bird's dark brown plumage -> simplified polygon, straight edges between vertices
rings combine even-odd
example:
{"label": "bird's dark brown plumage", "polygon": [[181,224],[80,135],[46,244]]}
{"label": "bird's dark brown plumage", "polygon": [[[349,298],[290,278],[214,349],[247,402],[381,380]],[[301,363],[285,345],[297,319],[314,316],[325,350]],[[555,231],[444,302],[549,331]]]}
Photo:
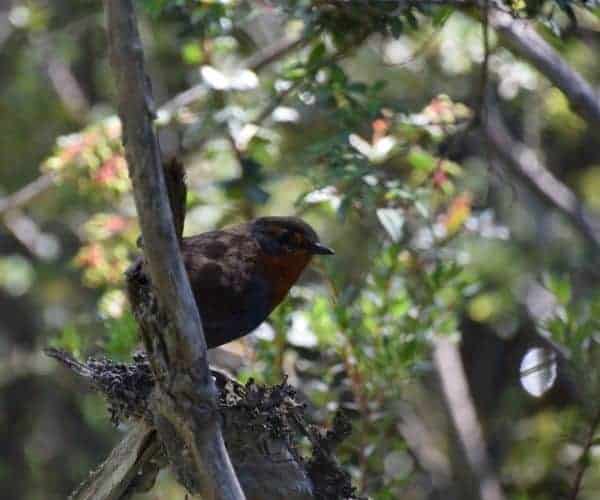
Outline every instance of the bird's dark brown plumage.
{"label": "bird's dark brown plumage", "polygon": [[202,319],[207,345],[212,348],[248,334],[267,318],[270,313],[282,301],[314,254],[332,254],[333,252],[319,243],[318,237],[313,229],[300,219],[289,217],[264,217],[227,229],[209,232],[182,239],[181,250],[192,288]]}

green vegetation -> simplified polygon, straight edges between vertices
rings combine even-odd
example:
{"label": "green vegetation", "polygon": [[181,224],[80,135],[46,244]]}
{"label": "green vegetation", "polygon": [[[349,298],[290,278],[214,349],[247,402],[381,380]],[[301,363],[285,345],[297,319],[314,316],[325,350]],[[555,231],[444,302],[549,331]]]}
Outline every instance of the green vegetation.
{"label": "green vegetation", "polygon": [[[337,454],[361,494],[373,499],[482,498],[473,488],[479,474],[467,463],[438,380],[448,376],[433,354],[444,339],[459,343],[465,374],[485,438],[484,449],[507,500],[597,499],[600,483],[596,430],[600,421],[600,286],[598,280],[600,237],[600,155],[597,125],[552,78],[552,67],[542,72],[495,29],[491,14],[505,10],[535,26],[545,42],[596,89],[600,84],[600,5],[595,1],[296,1],[139,0],[140,27],[156,103],[156,123],[165,156],[176,155],[185,164],[189,191],[185,235],[268,214],[297,214],[311,223],[337,256],[316,262],[256,335],[226,347],[227,354],[214,356],[240,379],[277,385],[285,374],[308,402],[309,414],[316,424],[330,425],[336,411],[343,408],[351,417],[354,429]],[[136,254],[139,234],[113,99],[114,91],[99,2],[14,1],[0,19],[0,162],[0,497],[18,500],[64,499],[119,439],[100,400],[40,353],[49,344],[83,357],[102,354],[125,361],[140,345],[123,288],[123,272]],[[494,130],[510,130],[504,145],[528,166],[539,159],[541,167],[529,179],[494,139]],[[185,492],[166,474],[145,498],[183,498]]]}

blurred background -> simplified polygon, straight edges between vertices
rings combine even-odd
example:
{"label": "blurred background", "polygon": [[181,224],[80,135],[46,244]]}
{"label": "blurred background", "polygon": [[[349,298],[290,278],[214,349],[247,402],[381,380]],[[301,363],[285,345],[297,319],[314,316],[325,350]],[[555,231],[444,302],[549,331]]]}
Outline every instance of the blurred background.
{"label": "blurred background", "polygon": [[[241,379],[278,384],[285,373],[299,391],[315,424],[328,425],[339,408],[351,415],[354,431],[337,454],[360,494],[373,499],[481,498],[480,481],[489,474],[509,499],[595,499],[600,493],[600,449],[595,435],[600,419],[600,266],[600,185],[599,112],[584,102],[574,108],[567,91],[552,84],[555,66],[537,70],[524,49],[539,46],[555,51],[568,67],[596,89],[600,86],[600,7],[596,1],[416,2],[259,1],[138,0],[139,24],[157,109],[157,125],[165,158],[176,155],[185,163],[189,190],[185,234],[193,234],[267,214],[297,214],[311,223],[337,256],[314,263],[287,299],[254,335],[211,353],[212,360]],[[0,0],[0,497],[13,500],[64,499],[109,452],[123,434],[111,426],[103,399],[40,351],[49,344],[83,357],[103,355],[126,361],[140,345],[123,289],[123,272],[137,253],[138,230],[122,148],[100,1]],[[457,407],[476,410],[482,435],[474,445],[485,459],[473,462],[463,433],[478,434],[452,417]],[[185,498],[185,493],[164,470],[148,499]],[[528,22],[539,34],[526,41],[511,39],[510,23]],[[457,400],[452,393],[467,378],[470,398]]]}

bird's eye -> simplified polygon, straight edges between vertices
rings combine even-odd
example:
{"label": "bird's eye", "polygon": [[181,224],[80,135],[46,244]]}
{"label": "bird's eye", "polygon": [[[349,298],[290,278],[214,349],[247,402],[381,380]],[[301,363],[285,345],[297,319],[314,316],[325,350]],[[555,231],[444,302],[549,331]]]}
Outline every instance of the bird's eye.
{"label": "bird's eye", "polygon": [[303,241],[302,237],[299,233],[292,231],[285,231],[279,238],[280,243],[287,246],[292,246],[297,247],[301,246]]}
{"label": "bird's eye", "polygon": [[280,243],[285,244],[289,244],[293,242],[294,240],[294,233],[291,231],[285,231],[280,235],[279,239]]}

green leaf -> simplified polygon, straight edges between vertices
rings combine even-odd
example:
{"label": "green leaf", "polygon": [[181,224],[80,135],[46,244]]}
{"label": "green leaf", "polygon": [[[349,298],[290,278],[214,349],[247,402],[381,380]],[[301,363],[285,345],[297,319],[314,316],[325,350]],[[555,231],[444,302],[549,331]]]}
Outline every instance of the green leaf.
{"label": "green leaf", "polygon": [[418,21],[412,10],[407,10],[404,15],[408,23],[412,29],[417,30],[419,26]]}
{"label": "green leaf", "polygon": [[67,351],[77,358],[81,354],[82,338],[77,328],[73,325],[69,325],[63,329],[59,337],[54,339],[50,342],[51,346],[57,348]]}
{"label": "green leaf", "polygon": [[362,94],[366,94],[368,88],[366,84],[362,82],[351,82],[347,87],[348,90],[357,93]]}
{"label": "green leaf", "polygon": [[406,157],[407,161],[411,166],[417,170],[429,172],[434,170],[437,164],[437,159],[427,152],[419,148],[413,148]]}
{"label": "green leaf", "polygon": [[568,279],[564,277],[559,276],[550,274],[546,274],[543,279],[545,287],[554,295],[559,303],[564,306],[570,302],[571,298],[571,285]]}
{"label": "green leaf", "polygon": [[387,86],[388,82],[384,80],[378,80],[371,86],[370,90],[371,94],[377,94],[379,93]]}
{"label": "green leaf", "polygon": [[133,316],[129,311],[119,318],[112,318],[105,321],[105,327],[108,333],[108,337],[105,346],[106,351],[112,356],[122,359],[128,358],[138,341],[137,329],[137,325]]}
{"label": "green leaf", "polygon": [[299,80],[305,77],[307,73],[306,67],[300,63],[297,62],[283,69],[282,75],[284,79],[295,81],[295,80]]}
{"label": "green leaf", "polygon": [[434,27],[438,28],[442,27],[451,16],[454,12],[453,8],[449,6],[444,6],[437,9],[432,17],[432,20]]}
{"label": "green leaf", "polygon": [[312,67],[317,66],[321,63],[321,61],[326,53],[326,49],[325,44],[321,41],[314,46],[311,51],[308,57],[307,65]]}
{"label": "green leaf", "polygon": [[409,311],[411,306],[411,302],[409,298],[404,295],[394,302],[390,308],[390,311],[393,317],[397,319],[405,315]]}
{"label": "green leaf", "polygon": [[182,56],[183,61],[188,64],[198,64],[203,61],[204,57],[200,44],[196,42],[192,42],[184,44],[181,50]]}
{"label": "green leaf", "polygon": [[396,17],[396,18],[391,19],[389,26],[390,30],[391,33],[394,38],[397,39],[402,35],[404,27],[404,25],[401,19]]}
{"label": "green leaf", "polygon": [[329,67],[330,75],[329,79],[331,83],[337,83],[335,84],[345,85],[348,79],[345,73],[339,65],[335,64]]}

